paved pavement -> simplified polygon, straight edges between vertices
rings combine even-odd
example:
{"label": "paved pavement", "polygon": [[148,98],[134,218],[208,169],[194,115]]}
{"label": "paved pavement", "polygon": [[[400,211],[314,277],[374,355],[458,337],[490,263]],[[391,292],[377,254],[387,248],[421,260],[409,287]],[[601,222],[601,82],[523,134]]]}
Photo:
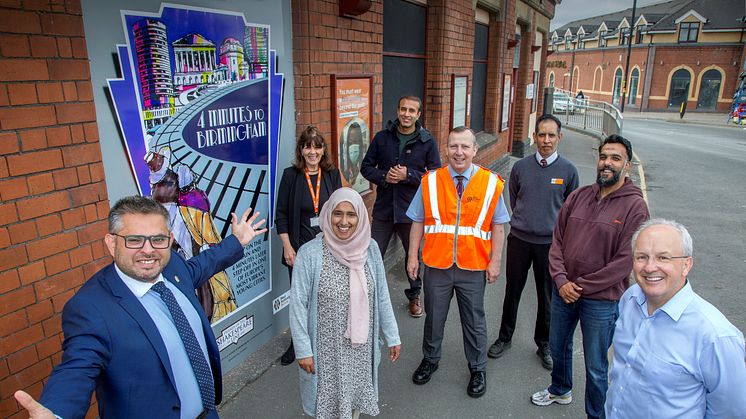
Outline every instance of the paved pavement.
{"label": "paved pavement", "polygon": [[670,112],[641,112],[634,110],[626,110],[623,114],[624,120],[651,120],[664,121],[674,123],[703,125],[728,127],[738,129],[744,129],[744,126],[740,126],[734,123],[727,123],[729,115],[725,112],[716,113],[710,112],[689,112],[685,113],[684,117],[680,118],[678,111]]}
{"label": "paved pavement", "polygon": [[[574,363],[575,400],[570,405],[541,407],[532,405],[529,398],[532,393],[546,387],[550,381],[549,371],[542,368],[533,341],[536,301],[533,280],[529,278],[519,311],[519,319],[511,348],[498,360],[489,359],[487,373],[488,391],[481,399],[472,399],[465,394],[469,376],[464,354],[457,306],[454,298],[446,328],[440,367],[428,384],[418,387],[411,382],[411,375],[421,360],[421,343],[424,318],[416,319],[409,317],[406,312],[407,302],[403,292],[407,285],[401,264],[389,266],[389,286],[403,344],[401,358],[395,365],[385,360],[381,362],[379,385],[381,418],[439,418],[448,417],[471,418],[575,418],[584,416],[583,397],[585,379],[579,329],[575,336]],[[224,402],[220,407],[221,418],[259,417],[264,418],[294,418],[304,416],[300,405],[297,367],[293,365],[284,367],[279,364],[279,358],[287,344],[289,337],[287,333],[274,339],[233,370],[224,378],[225,388]],[[578,167],[582,185],[594,182],[598,140],[586,135],[566,130],[559,152],[572,160]],[[488,344],[493,343],[497,336],[504,292],[504,265],[503,274],[496,284],[488,286],[485,297],[488,327]]]}

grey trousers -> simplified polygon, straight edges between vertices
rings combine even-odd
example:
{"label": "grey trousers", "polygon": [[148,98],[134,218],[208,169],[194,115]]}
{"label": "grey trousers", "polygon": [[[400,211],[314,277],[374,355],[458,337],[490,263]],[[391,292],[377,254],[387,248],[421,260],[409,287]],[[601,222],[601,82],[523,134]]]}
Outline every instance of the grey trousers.
{"label": "grey trousers", "polygon": [[461,322],[465,355],[471,372],[485,371],[487,359],[486,353],[487,333],[484,305],[484,295],[486,280],[484,271],[469,271],[460,269],[454,264],[451,268],[445,269],[430,268],[426,266],[423,281],[425,311],[426,315],[424,327],[423,346],[423,352],[424,358],[433,363],[438,364],[441,357],[441,346],[443,338],[445,325],[452,297],[455,290]]}

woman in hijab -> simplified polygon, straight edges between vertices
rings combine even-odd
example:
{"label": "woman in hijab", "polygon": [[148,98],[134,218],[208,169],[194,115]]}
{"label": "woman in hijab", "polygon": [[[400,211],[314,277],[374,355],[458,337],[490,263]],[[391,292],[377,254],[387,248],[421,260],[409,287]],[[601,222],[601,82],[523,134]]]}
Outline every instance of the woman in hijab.
{"label": "woman in hijab", "polygon": [[302,402],[305,413],[318,418],[355,418],[361,413],[373,416],[378,414],[378,367],[382,342],[378,334],[383,335],[389,348],[389,359],[393,362],[398,359],[400,351],[400,339],[389,296],[383,262],[376,242],[371,239],[370,226],[365,205],[359,194],[351,188],[341,188],[334,192],[321,210],[320,221],[322,235],[302,246],[296,255],[290,299],[290,323],[299,370]]}
{"label": "woman in hijab", "polygon": [[[319,221],[319,211],[333,192],[342,186],[340,173],[334,166],[331,155],[321,134],[314,126],[308,126],[296,140],[294,164],[284,170],[279,186],[275,221],[278,234],[283,244],[282,262],[288,269],[291,280],[297,250],[304,244],[314,238],[320,232]],[[282,365],[292,364],[295,359],[294,349],[292,341],[280,360]]]}

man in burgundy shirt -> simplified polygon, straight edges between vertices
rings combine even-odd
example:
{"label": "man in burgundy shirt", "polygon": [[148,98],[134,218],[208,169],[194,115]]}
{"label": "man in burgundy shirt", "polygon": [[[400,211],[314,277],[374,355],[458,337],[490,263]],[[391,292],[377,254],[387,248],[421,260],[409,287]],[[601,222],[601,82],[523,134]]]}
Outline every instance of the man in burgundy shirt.
{"label": "man in burgundy shirt", "polygon": [[551,386],[532,395],[531,399],[534,404],[544,406],[554,403],[569,404],[572,400],[572,370],[573,334],[579,321],[581,326],[586,373],[585,410],[589,418],[603,418],[605,397],[608,385],[608,349],[612,341],[615,322],[618,316],[618,300],[628,286],[632,263],[630,242],[632,235],[639,225],[649,218],[649,212],[641,191],[625,176],[631,167],[632,147],[628,140],[618,135],[612,135],[605,139],[599,151],[597,183],[577,189],[569,196],[559,213],[549,254],[550,271],[554,284],[551,307],[550,346],[553,363]]}

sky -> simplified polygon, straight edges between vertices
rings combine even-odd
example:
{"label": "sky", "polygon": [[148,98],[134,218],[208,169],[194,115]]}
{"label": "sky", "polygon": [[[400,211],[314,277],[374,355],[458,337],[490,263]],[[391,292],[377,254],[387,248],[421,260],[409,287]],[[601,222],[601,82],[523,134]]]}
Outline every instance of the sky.
{"label": "sky", "polygon": [[[557,5],[554,18],[551,22],[551,30],[558,28],[572,21],[614,12],[633,7],[633,0],[562,0],[561,4]],[[637,6],[639,7],[662,2],[667,0],[637,0]]]}

